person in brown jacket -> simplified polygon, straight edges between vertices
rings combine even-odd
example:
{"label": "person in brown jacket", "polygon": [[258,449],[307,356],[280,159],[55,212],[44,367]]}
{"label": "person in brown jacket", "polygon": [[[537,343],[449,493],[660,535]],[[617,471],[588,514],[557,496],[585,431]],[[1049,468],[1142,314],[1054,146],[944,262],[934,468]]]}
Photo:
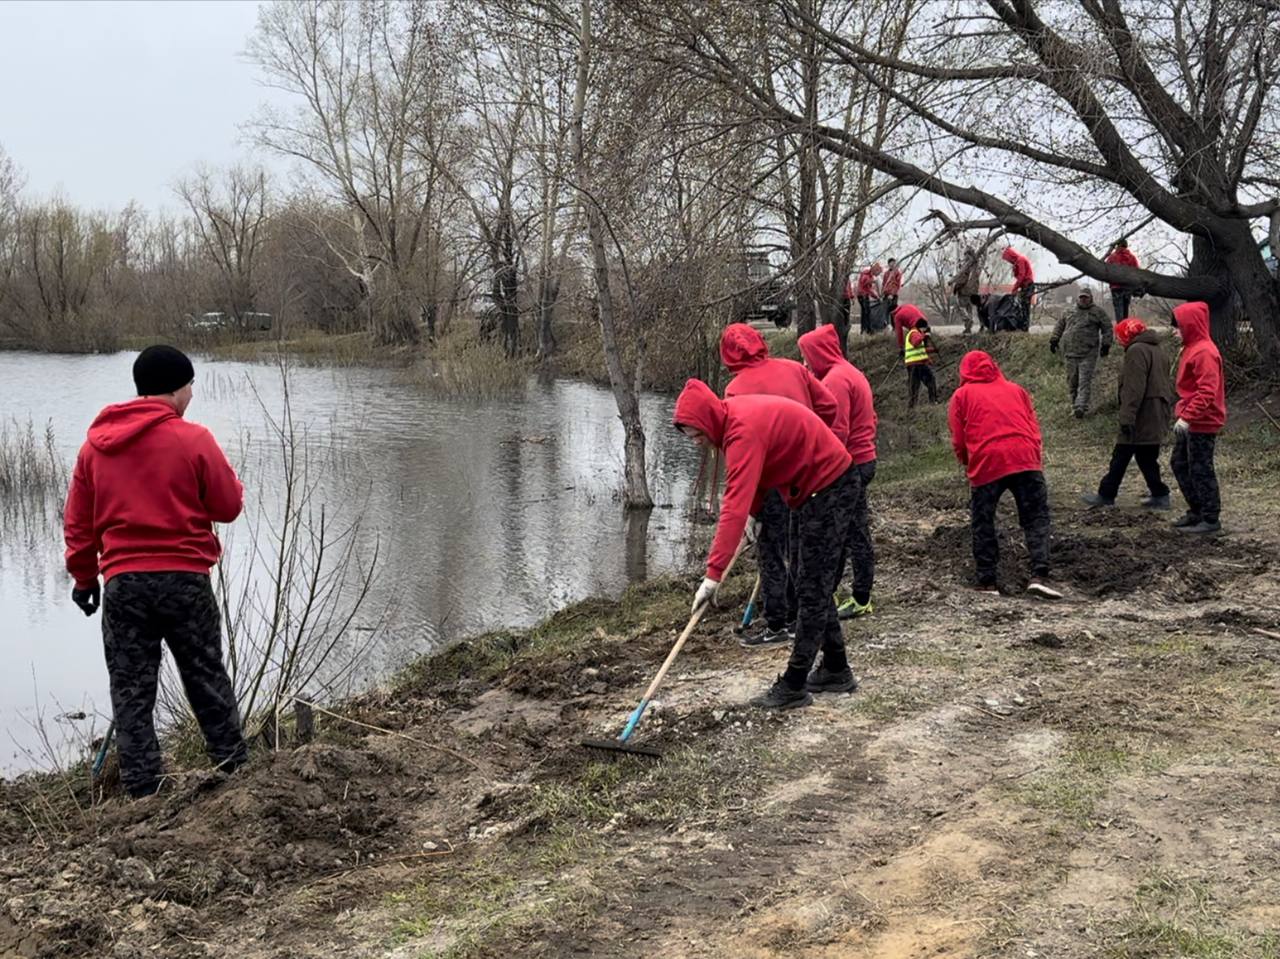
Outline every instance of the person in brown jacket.
{"label": "person in brown jacket", "polygon": [[1172,406],[1173,388],[1168,362],[1161,349],[1157,335],[1137,319],[1127,318],[1115,326],[1115,337],[1125,351],[1119,382],[1119,438],[1113,450],[1109,470],[1100,482],[1097,494],[1084,494],[1081,499],[1092,508],[1113,506],[1130,460],[1136,459],[1151,494],[1143,498],[1142,504],[1146,509],[1170,510],[1170,490],[1160,476],[1159,450],[1168,433]]}

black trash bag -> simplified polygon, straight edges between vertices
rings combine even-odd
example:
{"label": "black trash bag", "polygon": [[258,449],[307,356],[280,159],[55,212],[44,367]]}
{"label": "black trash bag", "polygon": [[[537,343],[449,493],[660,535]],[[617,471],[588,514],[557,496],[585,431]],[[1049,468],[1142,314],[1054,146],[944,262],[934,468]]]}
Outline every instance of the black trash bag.
{"label": "black trash bag", "polygon": [[891,322],[891,318],[886,304],[883,300],[879,300],[871,305],[869,320],[870,328],[872,332],[879,332],[889,328]]}
{"label": "black trash bag", "polygon": [[1029,325],[1028,318],[1024,316],[1022,305],[1015,294],[1005,294],[998,297],[993,297],[988,306],[988,328],[995,332],[1026,331]]}

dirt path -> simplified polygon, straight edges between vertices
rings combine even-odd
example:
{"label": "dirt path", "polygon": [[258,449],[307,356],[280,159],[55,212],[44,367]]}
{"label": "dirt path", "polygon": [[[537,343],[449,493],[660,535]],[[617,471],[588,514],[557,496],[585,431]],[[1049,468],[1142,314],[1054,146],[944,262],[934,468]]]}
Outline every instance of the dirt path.
{"label": "dirt path", "polygon": [[[1276,956],[1280,919],[1276,675],[1280,622],[1275,541],[1236,536],[1189,545],[1156,516],[1059,511],[1055,556],[1072,596],[1058,606],[964,593],[967,543],[961,505],[942,496],[924,510],[879,512],[882,563],[877,614],[849,628],[862,690],[780,716],[763,716],[746,705],[785,660],[785,651],[742,652],[725,616],[692,644],[646,723],[647,738],[669,750],[663,763],[601,761],[573,745],[582,734],[613,733],[683,617],[684,590],[655,584],[585,643],[556,648],[579,629],[569,612],[549,650],[532,648],[491,679],[453,675],[465,654],[391,698],[366,701],[351,715],[403,733],[371,736],[330,723],[326,742],[283,753],[224,784],[196,774],[167,798],[92,813],[95,836],[47,828],[5,854],[6,921],[0,923],[0,955],[214,956],[869,956]],[[1016,583],[1018,543],[1008,540],[1009,581]],[[474,757],[479,770],[432,746]]]}

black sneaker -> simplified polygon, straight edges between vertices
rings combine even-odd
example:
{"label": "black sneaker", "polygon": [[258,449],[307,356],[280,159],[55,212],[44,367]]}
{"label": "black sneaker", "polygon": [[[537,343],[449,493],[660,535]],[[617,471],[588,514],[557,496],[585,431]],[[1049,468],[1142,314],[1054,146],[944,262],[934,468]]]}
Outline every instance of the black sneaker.
{"label": "black sneaker", "polygon": [[1158,511],[1166,511],[1171,509],[1171,499],[1169,494],[1161,496],[1151,496],[1143,497],[1141,501],[1142,507],[1149,510]]}
{"label": "black sneaker", "polygon": [[804,689],[797,690],[787,685],[780,674],[767,691],[751,700],[751,705],[766,709],[774,709],[781,710],[802,707],[812,704],[813,700],[811,693]]}
{"label": "black sneaker", "polygon": [[839,671],[830,671],[824,664],[816,667],[810,673],[806,682],[806,689],[811,692],[817,693],[832,692],[849,693],[857,690],[859,684],[848,666]]}
{"label": "black sneaker", "polygon": [[782,646],[791,644],[795,637],[794,628],[786,627],[774,628],[766,625],[763,629],[744,634],[740,638],[740,644],[743,648],[754,649]]}
{"label": "black sneaker", "polygon": [[1076,419],[1082,419],[1086,416],[1086,411],[1081,408],[1076,408],[1073,410],[1073,414]]}
{"label": "black sneaker", "polygon": [[1097,493],[1087,493],[1081,495],[1081,501],[1092,509],[1114,507],[1115,505],[1115,500],[1106,498]]}
{"label": "black sneaker", "polygon": [[1195,526],[1200,524],[1201,518],[1195,513],[1187,512],[1180,518],[1172,523],[1173,527],[1180,528]]}
{"label": "black sneaker", "polygon": [[1186,526],[1180,525],[1176,527],[1180,533],[1203,535],[1216,533],[1221,531],[1221,525],[1219,521],[1211,521],[1203,520],[1193,525]]}
{"label": "black sneaker", "polygon": [[1001,596],[996,582],[977,582],[971,587],[973,591],[981,595],[994,596]]}

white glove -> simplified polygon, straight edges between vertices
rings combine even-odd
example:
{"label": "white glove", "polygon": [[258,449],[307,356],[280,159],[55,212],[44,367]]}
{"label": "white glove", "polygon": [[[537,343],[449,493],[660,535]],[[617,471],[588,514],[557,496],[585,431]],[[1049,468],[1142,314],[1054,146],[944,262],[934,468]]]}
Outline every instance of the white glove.
{"label": "white glove", "polygon": [[754,517],[749,517],[745,529],[744,534],[747,545],[752,546],[757,542],[761,526],[760,520]]}
{"label": "white glove", "polygon": [[1189,431],[1189,423],[1185,420],[1180,418],[1173,424],[1173,431],[1176,433],[1185,433]]}
{"label": "white glove", "polygon": [[695,613],[701,607],[709,601],[712,605],[716,605],[716,599],[720,582],[705,576],[695,594],[692,609]]}

